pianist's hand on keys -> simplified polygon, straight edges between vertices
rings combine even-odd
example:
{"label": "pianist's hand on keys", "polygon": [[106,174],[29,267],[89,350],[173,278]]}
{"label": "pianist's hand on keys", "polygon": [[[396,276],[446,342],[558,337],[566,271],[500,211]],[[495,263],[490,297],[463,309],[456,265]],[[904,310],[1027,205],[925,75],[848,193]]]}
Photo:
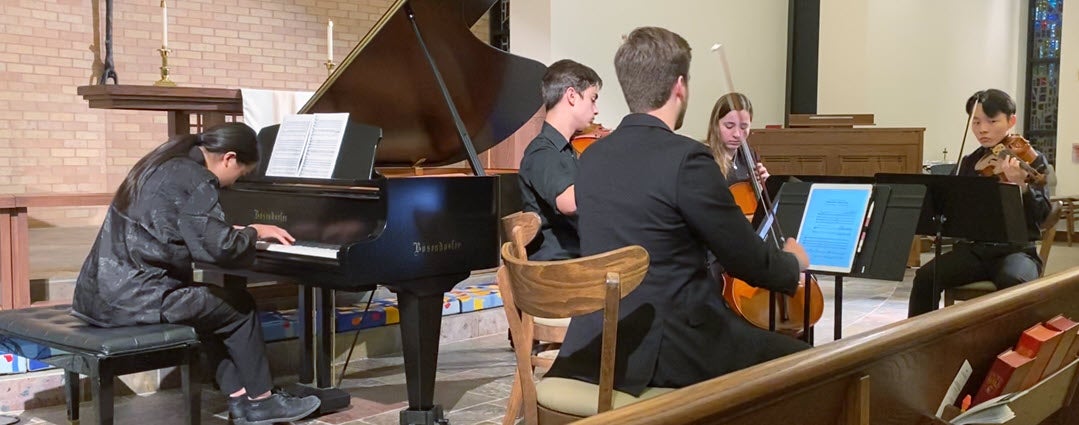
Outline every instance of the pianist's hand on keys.
{"label": "pianist's hand on keys", "polygon": [[284,245],[290,245],[296,240],[287,231],[277,226],[264,224],[252,224],[248,226],[255,229],[259,240],[273,240]]}

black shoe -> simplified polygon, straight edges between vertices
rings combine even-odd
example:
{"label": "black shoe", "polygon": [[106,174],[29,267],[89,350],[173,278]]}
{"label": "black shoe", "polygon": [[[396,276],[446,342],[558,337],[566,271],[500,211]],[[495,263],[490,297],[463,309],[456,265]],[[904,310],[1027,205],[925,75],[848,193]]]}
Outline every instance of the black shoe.
{"label": "black shoe", "polygon": [[279,422],[290,422],[304,418],[317,410],[321,402],[316,396],[308,396],[303,398],[274,394],[266,398],[258,400],[246,400],[246,407],[245,418],[248,425],[268,425]]}
{"label": "black shoe", "polygon": [[247,425],[246,416],[247,397],[244,395],[237,397],[228,397],[227,403],[228,407],[228,418],[231,424],[236,425]]}

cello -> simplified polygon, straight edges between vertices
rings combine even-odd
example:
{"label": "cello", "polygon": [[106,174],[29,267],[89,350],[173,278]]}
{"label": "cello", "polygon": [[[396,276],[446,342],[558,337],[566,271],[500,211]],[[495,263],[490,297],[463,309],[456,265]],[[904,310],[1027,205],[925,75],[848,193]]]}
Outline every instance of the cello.
{"label": "cello", "polygon": [[[750,181],[745,181],[729,184],[728,188],[734,197],[736,203],[741,209],[744,215],[751,221],[759,205],[757,193],[753,185]],[[753,157],[754,162],[749,165],[751,179],[755,178],[756,171],[754,165],[760,162],[755,151]]]}
{"label": "cello", "polygon": [[[823,294],[815,277],[807,274],[801,274],[798,286],[794,295],[777,294],[765,289],[755,287],[724,272],[723,276],[723,296],[731,310],[738,314],[755,326],[791,335],[795,335],[818,322],[824,313]],[[762,188],[755,175],[749,182],[754,191],[753,208],[757,202],[764,204],[766,217],[762,225],[768,226],[769,238],[781,248],[780,244],[785,238],[774,216],[774,210],[768,194]],[[744,154],[748,149],[743,140],[743,144],[738,151]],[[747,206],[739,203],[743,211],[747,211]],[[808,283],[805,276],[809,277]]]}
{"label": "cello", "polygon": [[[820,319],[823,314],[823,294],[815,278],[806,272],[802,274],[794,295],[777,294],[765,289],[755,287],[724,272],[723,277],[723,296],[731,310],[759,328],[778,331],[786,334],[797,335],[799,331],[806,330]],[[749,185],[752,189],[753,196],[739,196],[742,200],[753,205],[738,204],[744,213],[751,214],[756,210],[758,202],[764,206],[765,219],[762,223],[768,227],[769,238],[782,250],[781,244],[785,237],[775,218],[772,201],[757,177],[754,166],[757,162],[753,156],[745,138],[740,136],[740,145],[735,155],[740,155],[751,168]],[[718,51],[726,75],[729,91],[734,92],[732,77],[721,45],[716,44],[711,50]],[[804,337],[808,341],[810,336],[805,332]],[[737,190],[745,192],[745,188]]]}

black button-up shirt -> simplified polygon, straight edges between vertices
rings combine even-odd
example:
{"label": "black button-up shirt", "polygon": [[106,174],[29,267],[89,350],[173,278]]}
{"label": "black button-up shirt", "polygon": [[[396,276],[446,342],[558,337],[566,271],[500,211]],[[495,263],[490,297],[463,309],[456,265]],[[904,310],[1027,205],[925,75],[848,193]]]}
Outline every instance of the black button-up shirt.
{"label": "black button-up shirt", "polygon": [[541,227],[540,232],[528,247],[529,259],[542,261],[575,258],[580,256],[580,246],[577,230],[577,221],[575,216],[567,216],[558,211],[555,199],[574,183],[577,173],[577,156],[571,145],[553,126],[545,122],[541,132],[526,148],[520,165],[519,176],[524,212],[535,212],[541,217]]}

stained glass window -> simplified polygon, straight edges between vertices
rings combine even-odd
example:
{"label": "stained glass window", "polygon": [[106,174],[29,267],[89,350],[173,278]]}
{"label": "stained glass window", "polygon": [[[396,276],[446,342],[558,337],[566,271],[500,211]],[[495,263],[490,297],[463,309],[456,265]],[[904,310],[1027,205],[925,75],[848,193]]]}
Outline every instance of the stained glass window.
{"label": "stained glass window", "polygon": [[1024,125],[1024,136],[1055,165],[1057,120],[1061,33],[1063,0],[1030,0],[1031,9],[1029,26],[1027,62],[1027,94]]}

